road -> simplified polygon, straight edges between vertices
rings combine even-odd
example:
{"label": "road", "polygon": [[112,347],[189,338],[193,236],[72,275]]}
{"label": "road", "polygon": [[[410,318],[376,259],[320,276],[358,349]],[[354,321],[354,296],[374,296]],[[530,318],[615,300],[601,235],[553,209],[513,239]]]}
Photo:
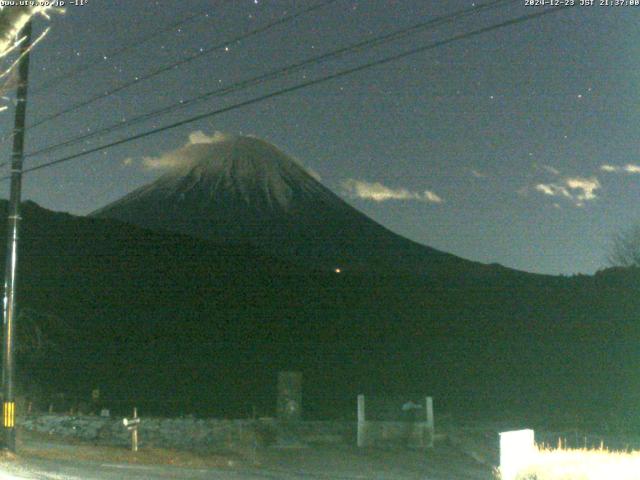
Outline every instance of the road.
{"label": "road", "polygon": [[362,449],[346,445],[329,445],[300,448],[262,448],[247,458],[224,456],[204,457],[216,463],[199,463],[192,458],[175,452],[142,448],[140,452],[132,455],[124,449],[94,446],[42,437],[23,435],[20,443],[18,457],[13,459],[0,459],[0,480],[120,480],[124,479],[157,480],[258,480],[271,479],[294,480],[304,479],[319,480],[494,480],[492,469],[449,445],[441,445],[427,451],[400,449]]}
{"label": "road", "polygon": [[[224,469],[208,468],[196,469],[168,466],[157,466],[87,462],[81,462],[42,460],[36,460],[31,459],[5,462],[0,463],[0,480],[20,480],[24,479],[43,480],[120,480],[130,478],[134,478],[138,480],[166,480],[170,479],[191,480],[258,480],[273,479],[294,480],[306,478],[335,478],[327,476],[319,477],[315,475],[309,476],[309,474],[280,471],[271,471]],[[351,480],[361,480],[366,477],[342,477]]]}
{"label": "road", "polygon": [[237,467],[225,468],[190,468],[162,465],[140,465],[121,463],[107,463],[88,461],[29,459],[21,459],[0,461],[0,480],[120,480],[124,479],[149,480],[260,480],[271,479],[294,480],[306,479],[317,480],[462,480],[487,480],[494,477],[486,470],[480,471],[470,471],[453,461],[448,465],[431,465],[435,468],[425,468],[420,471],[404,471],[393,468],[366,469],[346,472],[338,465],[327,464],[322,471],[307,470],[301,471],[294,465],[274,465],[256,468]]}
{"label": "road", "polygon": [[[3,462],[0,466],[0,480],[119,480],[131,478],[138,480],[244,480],[256,480],[275,479],[290,480],[311,479],[326,480],[330,479],[341,480],[400,480],[406,478],[417,478],[400,476],[392,473],[380,473],[373,476],[367,475],[347,476],[306,472],[279,470],[251,469],[219,469],[215,468],[197,469],[192,469],[180,467],[121,464],[105,464],[86,462],[75,464],[71,462],[34,460],[22,461]],[[422,476],[424,480],[441,480],[454,477],[444,477]]]}

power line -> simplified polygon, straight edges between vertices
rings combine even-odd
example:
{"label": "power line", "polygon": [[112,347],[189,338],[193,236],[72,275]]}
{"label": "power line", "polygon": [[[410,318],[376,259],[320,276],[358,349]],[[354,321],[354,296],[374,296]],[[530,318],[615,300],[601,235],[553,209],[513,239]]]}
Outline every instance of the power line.
{"label": "power line", "polygon": [[[129,52],[165,33],[195,21],[203,15],[207,15],[210,7],[189,15],[171,24],[156,30],[152,32],[148,35],[136,40],[132,40],[128,42],[122,47],[116,49],[109,53],[104,56],[112,60],[112,59]],[[47,90],[61,83],[69,78],[83,73],[95,67],[103,64],[102,59],[94,62],[88,63],[69,70],[61,74],[50,79],[35,89],[33,93],[39,93]]]}
{"label": "power line", "polygon": [[219,97],[287,75],[306,67],[312,65],[356,51],[375,47],[392,42],[416,33],[429,27],[435,27],[445,23],[449,23],[484,10],[493,9],[505,4],[514,3],[520,0],[496,0],[470,8],[460,10],[383,35],[366,40],[335,50],[322,54],[294,64],[271,71],[261,75],[201,94],[197,96],[132,118],[124,122],[119,122],[95,131],[77,136],[62,142],[50,145],[29,153],[25,156],[31,158],[64,147],[76,144],[88,139],[130,126],[171,112],[194,104],[213,97]]}
{"label": "power line", "polygon": [[339,0],[325,0],[319,3],[293,14],[284,17],[241,35],[232,38],[224,42],[216,44],[215,46],[205,49],[171,64],[159,68],[141,76],[136,77],[132,80],[124,83],[102,94],[97,95],[51,115],[45,117],[28,126],[29,130],[35,128],[41,125],[64,115],[85,107],[133,86],[139,83],[164,73],[191,62],[215,51],[227,48],[231,44],[236,43],[269,30],[275,27],[291,21],[306,14],[324,7]]}
{"label": "power line", "polygon": [[[506,27],[522,23],[573,7],[566,5],[543,10],[539,12],[521,16],[496,24],[453,36],[447,39],[435,42],[345,70],[316,79],[305,82],[222,108],[217,110],[194,116],[184,120],[115,141],[92,149],[67,156],[42,164],[24,170],[24,174],[43,169],[94,153],[179,127],[198,121],[277,97],[309,87],[313,86],[395,61],[420,53]],[[3,176],[0,180],[7,180],[10,176]]]}
{"label": "power line", "polygon": [[[199,11],[167,26],[155,31],[144,37],[138,40],[129,42],[124,46],[104,55],[112,59],[144,44],[152,40],[160,35],[179,27],[194,21],[202,15],[207,15],[209,8]],[[50,79],[38,88],[32,90],[32,94],[43,92],[59,84],[72,76],[81,74],[101,64],[101,60],[95,62],[89,63],[70,70]],[[0,146],[13,138],[13,132],[10,135],[1,139]],[[2,162],[0,167],[6,165],[6,162]]]}

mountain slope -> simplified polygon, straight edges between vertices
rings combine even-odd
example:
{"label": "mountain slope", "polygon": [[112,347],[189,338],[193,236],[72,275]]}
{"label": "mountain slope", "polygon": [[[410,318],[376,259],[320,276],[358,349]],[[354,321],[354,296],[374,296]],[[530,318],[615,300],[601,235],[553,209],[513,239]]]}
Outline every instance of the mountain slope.
{"label": "mountain slope", "polygon": [[[186,413],[239,416],[250,414],[252,404],[263,414],[271,414],[275,401],[275,381],[278,370],[298,369],[304,373],[304,410],[309,418],[353,413],[355,394],[387,395],[430,394],[437,398],[438,410],[481,411],[483,415],[521,409],[530,415],[554,412],[591,412],[601,419],[605,412],[619,414],[623,407],[636,411],[640,386],[636,367],[640,360],[640,273],[636,270],[612,270],[593,276],[563,277],[521,276],[512,282],[498,276],[475,282],[459,283],[419,276],[313,272],[262,254],[247,246],[222,245],[172,233],[150,231],[114,220],[78,217],[48,211],[29,203],[24,205],[19,262],[18,305],[17,346],[22,345],[28,318],[34,311],[43,334],[52,344],[39,356],[20,355],[18,380],[36,380],[53,392],[65,392],[85,400],[98,385],[108,405],[125,413],[135,404],[148,415]],[[0,222],[0,249],[4,247],[6,225]],[[6,215],[6,202],[0,202],[0,216]]]}
{"label": "mountain slope", "polygon": [[152,183],[93,213],[95,217],[116,219],[155,230],[168,230],[223,243],[250,243],[272,254],[291,256],[305,263],[329,270],[337,268],[347,271],[408,272],[424,274],[474,274],[503,269],[483,266],[408,240],[386,229],[349,205],[317,181],[298,164],[271,144],[252,137],[226,136],[220,141],[188,145],[181,154],[190,159]]}

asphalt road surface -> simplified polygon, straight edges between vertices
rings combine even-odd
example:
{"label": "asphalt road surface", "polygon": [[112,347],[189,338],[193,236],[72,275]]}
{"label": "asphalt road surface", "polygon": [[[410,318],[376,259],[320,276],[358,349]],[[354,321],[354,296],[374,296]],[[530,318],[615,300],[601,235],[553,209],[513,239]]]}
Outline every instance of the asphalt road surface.
{"label": "asphalt road surface", "polygon": [[362,449],[346,445],[320,445],[302,448],[261,448],[253,456],[253,460],[246,458],[222,457],[214,463],[189,463],[185,457],[173,456],[170,451],[158,453],[144,448],[128,460],[124,460],[119,449],[109,449],[40,436],[23,435],[18,456],[14,458],[0,458],[0,480],[34,479],[39,480],[119,480],[127,479],[154,480],[180,479],[185,480],[258,480],[271,479],[294,480],[302,479],[319,480],[494,480],[492,466],[477,459],[452,445],[442,444],[426,451],[403,449]]}
{"label": "asphalt road surface", "polygon": [[[3,462],[0,468],[0,480],[32,479],[37,480],[120,480],[129,478],[143,480],[165,480],[170,479],[193,480],[253,480],[276,479],[290,480],[308,478],[336,478],[332,476],[319,476],[300,472],[230,469],[195,469],[167,466],[157,466],[122,464],[106,464],[91,462],[80,462],[41,460],[18,460],[9,462]],[[342,477],[352,480],[360,480],[369,477]]]}
{"label": "asphalt road surface", "polygon": [[383,467],[369,468],[347,468],[339,461],[334,465],[329,458],[324,468],[320,470],[302,464],[303,470],[289,462],[253,468],[242,467],[218,468],[190,468],[162,465],[141,465],[121,463],[108,463],[85,461],[20,458],[15,460],[7,460],[0,462],[0,480],[32,479],[37,480],[121,480],[125,479],[150,480],[165,480],[170,479],[193,480],[260,480],[271,479],[294,480],[302,479],[319,480],[415,480],[488,480],[494,478],[487,469],[469,469],[467,461],[461,464],[451,457],[448,462],[436,462],[429,465],[415,465],[407,469],[398,469],[389,464],[387,469]]}

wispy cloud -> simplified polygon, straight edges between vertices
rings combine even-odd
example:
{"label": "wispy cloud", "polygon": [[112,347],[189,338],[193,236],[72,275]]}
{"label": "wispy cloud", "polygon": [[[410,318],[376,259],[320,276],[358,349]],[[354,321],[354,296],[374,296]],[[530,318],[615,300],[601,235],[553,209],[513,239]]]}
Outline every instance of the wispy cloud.
{"label": "wispy cloud", "polygon": [[348,179],[342,182],[342,186],[347,193],[358,198],[382,202],[392,200],[409,200],[440,204],[444,201],[441,197],[432,191],[425,189],[422,193],[409,190],[405,188],[390,188],[378,182],[370,182],[352,179]]}
{"label": "wispy cloud", "polygon": [[217,143],[233,138],[233,135],[223,133],[219,131],[215,131],[213,135],[208,135],[201,131],[193,131],[189,136],[189,140],[188,144],[194,145],[197,144],[212,144]]}
{"label": "wispy cloud", "polygon": [[142,165],[146,168],[152,170],[167,170],[186,165],[189,165],[200,160],[202,155],[207,153],[200,149],[190,148],[195,145],[212,144],[219,143],[233,137],[232,136],[221,132],[216,132],[212,135],[208,135],[200,130],[190,133],[187,143],[183,146],[177,149],[163,154],[157,157],[142,157]]}
{"label": "wispy cloud", "polygon": [[306,166],[302,167],[307,171],[308,174],[312,176],[315,180],[320,181],[321,181],[321,175],[315,170],[310,167]]}
{"label": "wispy cloud", "polygon": [[541,165],[541,168],[547,172],[551,174],[556,176],[560,175],[560,171],[554,167],[553,167],[549,165]]}
{"label": "wispy cloud", "polygon": [[546,173],[555,176],[560,176],[561,172],[556,168],[550,165],[546,164],[542,164],[535,162],[532,165],[534,169],[534,170]]}
{"label": "wispy cloud", "polygon": [[158,157],[142,157],[142,165],[146,168],[152,170],[160,170],[171,169],[179,166],[185,164],[184,158],[177,154],[177,150],[176,152],[171,152]]}
{"label": "wispy cloud", "polygon": [[570,177],[565,179],[560,183],[540,183],[534,186],[535,190],[545,195],[555,197],[561,197],[570,201],[579,207],[583,206],[585,202],[597,199],[596,191],[602,187],[597,178]]}
{"label": "wispy cloud", "polygon": [[593,177],[588,179],[586,178],[577,177],[566,179],[566,184],[574,193],[574,197],[579,201],[589,201],[597,198],[595,191],[599,189],[601,186],[597,178]]}
{"label": "wispy cloud", "polygon": [[429,190],[425,190],[423,193],[423,199],[427,201],[433,203],[443,203],[443,199],[435,193]]}
{"label": "wispy cloud", "polygon": [[549,196],[562,196],[568,198],[573,198],[567,188],[561,185],[553,184],[538,184],[535,186],[535,190]]}
{"label": "wispy cloud", "polygon": [[623,166],[618,166],[607,164],[603,164],[605,165],[601,165],[600,169],[605,172],[612,173],[623,173],[636,174],[640,174],[640,165],[632,164],[627,164]]}

